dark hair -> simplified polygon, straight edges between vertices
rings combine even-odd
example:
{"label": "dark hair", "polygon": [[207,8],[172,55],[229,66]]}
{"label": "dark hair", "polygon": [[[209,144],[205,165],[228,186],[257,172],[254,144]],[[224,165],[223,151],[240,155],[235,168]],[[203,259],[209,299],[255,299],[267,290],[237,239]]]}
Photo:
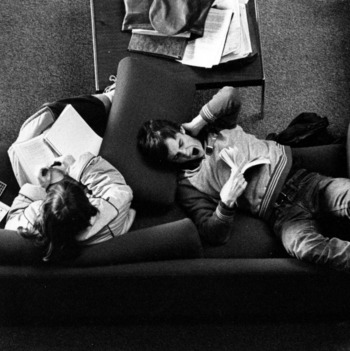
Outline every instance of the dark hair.
{"label": "dark hair", "polygon": [[30,238],[35,240],[35,242],[45,247],[45,251],[44,261],[50,261],[59,260],[66,252],[74,252],[77,247],[76,236],[90,225],[90,220],[92,216],[96,215],[98,211],[96,207],[92,205],[86,195],[84,186],[66,174],[62,180],[52,185],[48,188],[47,195],[41,206],[41,213],[35,222],[31,231],[23,228],[18,228],[20,234],[26,238]]}
{"label": "dark hair", "polygon": [[155,162],[162,162],[167,161],[168,153],[168,149],[164,141],[168,138],[176,139],[176,134],[180,132],[181,124],[167,120],[162,120],[158,119],[156,120],[150,120],[144,123],[140,129],[137,136],[137,141],[138,147],[141,153],[148,159]]}

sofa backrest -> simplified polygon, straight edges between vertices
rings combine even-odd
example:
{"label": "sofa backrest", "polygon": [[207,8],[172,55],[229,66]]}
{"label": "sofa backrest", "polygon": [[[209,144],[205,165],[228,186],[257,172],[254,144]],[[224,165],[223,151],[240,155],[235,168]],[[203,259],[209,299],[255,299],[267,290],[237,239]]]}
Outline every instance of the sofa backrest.
{"label": "sofa backrest", "polygon": [[170,171],[155,169],[144,160],[137,149],[137,132],[144,122],[150,119],[167,119],[182,122],[188,121],[191,117],[192,107],[195,91],[195,84],[180,78],[169,71],[163,69],[139,59],[127,57],[121,61],[118,67],[116,89],[109,117],[106,131],[100,152],[102,156],[114,165],[124,176],[129,186],[133,189],[134,197],[134,202],[151,204],[168,205],[174,203],[176,184],[176,174]]}

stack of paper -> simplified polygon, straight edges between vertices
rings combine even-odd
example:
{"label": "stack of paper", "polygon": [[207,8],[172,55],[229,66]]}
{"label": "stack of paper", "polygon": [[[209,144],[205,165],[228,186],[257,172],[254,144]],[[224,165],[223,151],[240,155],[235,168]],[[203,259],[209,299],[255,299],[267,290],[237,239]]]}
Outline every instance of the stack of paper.
{"label": "stack of paper", "polygon": [[246,6],[248,0],[216,0],[208,14],[205,25],[203,37],[194,40],[190,40],[187,44],[183,58],[180,62],[187,65],[209,68],[222,63],[247,57],[252,51],[247,15]]}
{"label": "stack of paper", "polygon": [[190,31],[173,36],[166,36],[154,30],[139,30],[133,29],[131,39],[129,43],[128,50],[134,52],[162,57],[165,58],[174,59],[183,64],[200,67],[210,68],[221,63],[241,59],[248,56],[252,53],[252,49],[246,7],[249,0],[216,0],[210,9],[207,16],[202,37],[190,40]]}

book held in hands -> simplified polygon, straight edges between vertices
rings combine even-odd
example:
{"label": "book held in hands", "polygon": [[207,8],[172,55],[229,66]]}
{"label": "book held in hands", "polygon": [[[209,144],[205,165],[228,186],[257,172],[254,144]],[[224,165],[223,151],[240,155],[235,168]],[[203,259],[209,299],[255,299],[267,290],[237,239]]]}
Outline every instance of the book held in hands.
{"label": "book held in hands", "polygon": [[50,165],[56,157],[63,155],[72,155],[76,160],[82,154],[88,151],[95,155],[98,155],[102,142],[102,138],[94,132],[74,108],[72,105],[67,105],[50,129],[35,137],[25,141],[13,144],[11,147],[12,151],[17,157],[18,165],[24,174],[27,181],[32,184],[39,184],[38,179],[38,173],[41,168]]}
{"label": "book held in hands", "polygon": [[219,152],[220,158],[230,167],[232,172],[239,172],[243,174],[246,170],[254,166],[266,164],[270,164],[271,163],[269,159],[264,157],[257,157],[253,159],[249,160],[245,159],[245,157],[239,152],[238,148],[234,146],[235,147],[231,147],[225,148]]}

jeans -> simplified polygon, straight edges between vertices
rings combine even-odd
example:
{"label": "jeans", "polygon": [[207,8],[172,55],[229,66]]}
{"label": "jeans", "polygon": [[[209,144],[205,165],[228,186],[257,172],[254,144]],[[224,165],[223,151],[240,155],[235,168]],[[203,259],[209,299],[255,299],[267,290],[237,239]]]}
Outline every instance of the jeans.
{"label": "jeans", "polygon": [[350,271],[350,242],[337,238],[337,233],[332,233],[331,237],[324,236],[321,231],[319,220],[328,216],[344,217],[350,220],[350,179],[342,178],[332,178],[304,170],[299,170],[286,182],[276,203],[273,218],[273,227],[276,234],[280,239],[289,254],[299,259],[328,266],[339,270]]}

